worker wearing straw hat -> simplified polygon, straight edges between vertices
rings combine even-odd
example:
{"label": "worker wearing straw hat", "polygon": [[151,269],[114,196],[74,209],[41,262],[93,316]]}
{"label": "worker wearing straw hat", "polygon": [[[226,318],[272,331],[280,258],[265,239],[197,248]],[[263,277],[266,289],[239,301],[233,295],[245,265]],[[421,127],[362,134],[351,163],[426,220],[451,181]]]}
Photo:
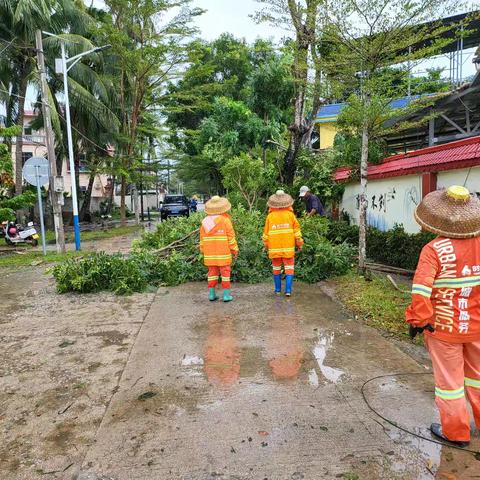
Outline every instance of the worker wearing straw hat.
{"label": "worker wearing straw hat", "polygon": [[275,294],[280,294],[282,287],[282,264],[285,272],[286,278],[285,296],[291,296],[294,276],[295,247],[302,248],[303,244],[303,240],[299,223],[293,211],[293,198],[282,190],[278,190],[274,195],[270,196],[268,202],[269,210],[264,229],[263,240],[265,247],[268,251],[269,257],[272,261],[275,290]]}
{"label": "worker wearing straw hat", "polygon": [[476,427],[480,429],[480,200],[471,196],[465,187],[454,186],[444,190],[438,190],[427,195],[416,209],[415,218],[424,229],[439,236],[425,246],[421,253],[412,288],[412,302],[406,313],[407,322],[417,331],[424,331],[424,339],[431,357],[434,371],[436,404],[440,412],[441,424],[433,423],[430,429],[435,436],[460,446],[467,446],[470,440],[470,423],[465,394],[469,399],[473,412]]}
{"label": "worker wearing straw hat", "polygon": [[204,256],[204,263],[208,268],[209,301],[214,301],[218,299],[216,292],[216,287],[220,277],[223,290],[223,302],[229,302],[233,300],[230,292],[231,284],[231,271],[232,255],[236,257],[238,254],[238,247],[232,222],[229,213],[231,206],[230,202],[225,198],[214,196],[205,205],[206,218],[202,222],[200,230],[200,249]]}

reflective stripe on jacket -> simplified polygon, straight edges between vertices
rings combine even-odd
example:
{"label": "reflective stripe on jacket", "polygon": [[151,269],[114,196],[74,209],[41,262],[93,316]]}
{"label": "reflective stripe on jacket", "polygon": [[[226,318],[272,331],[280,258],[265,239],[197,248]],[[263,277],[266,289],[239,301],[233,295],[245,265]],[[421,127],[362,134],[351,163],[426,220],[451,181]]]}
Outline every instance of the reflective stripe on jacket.
{"label": "reflective stripe on jacket", "polygon": [[232,254],[238,254],[238,247],[232,223],[229,214],[224,214],[220,215],[209,215],[203,221],[200,230],[200,249],[204,256],[204,264],[207,266],[224,266],[231,265],[232,261]]}
{"label": "reflective stripe on jacket", "polygon": [[415,275],[412,290],[412,303],[408,308],[406,314],[407,322],[419,326],[424,326],[429,323],[435,327],[435,331],[432,335],[436,338],[453,343],[462,343],[480,340],[480,237],[469,239],[449,239],[440,237],[428,244],[423,248]]}
{"label": "reflective stripe on jacket", "polygon": [[269,213],[265,222],[264,233],[262,238],[265,245],[268,250],[269,258],[293,258],[295,255],[295,246],[301,247],[304,243],[301,232],[300,225],[293,211],[292,207],[280,209],[270,209]]}

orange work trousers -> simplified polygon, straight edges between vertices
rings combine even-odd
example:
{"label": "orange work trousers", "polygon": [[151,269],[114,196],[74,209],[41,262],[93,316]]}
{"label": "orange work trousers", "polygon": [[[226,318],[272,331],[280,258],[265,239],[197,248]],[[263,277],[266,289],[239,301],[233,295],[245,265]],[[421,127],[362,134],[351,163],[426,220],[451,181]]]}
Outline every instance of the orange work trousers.
{"label": "orange work trousers", "polygon": [[208,266],[208,287],[213,288],[217,286],[219,278],[221,278],[221,284],[223,289],[230,289],[231,285],[231,265],[225,266]]}
{"label": "orange work trousers", "polygon": [[480,341],[465,343],[451,343],[436,339],[430,335],[425,335],[425,341],[432,361],[435,381],[435,401],[440,413],[443,434],[450,440],[459,441],[470,441],[470,420],[465,397],[466,393],[472,407],[476,427],[480,429]]}
{"label": "orange work trousers", "polygon": [[290,258],[272,258],[273,275],[281,275],[282,271],[282,264],[286,275],[294,275],[294,271],[295,259],[294,257]]}

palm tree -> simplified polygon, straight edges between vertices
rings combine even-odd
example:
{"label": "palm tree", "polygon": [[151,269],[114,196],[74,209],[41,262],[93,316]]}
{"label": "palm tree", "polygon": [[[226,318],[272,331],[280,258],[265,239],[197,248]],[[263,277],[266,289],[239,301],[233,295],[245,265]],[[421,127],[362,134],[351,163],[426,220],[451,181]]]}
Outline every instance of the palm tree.
{"label": "palm tree", "polygon": [[84,31],[90,19],[81,0],[0,0],[0,50],[2,54],[0,58],[0,82],[4,95],[3,99],[6,109],[7,126],[17,124],[23,128],[16,138],[15,177],[15,193],[20,194],[22,190],[22,168],[23,130],[25,106],[25,99],[29,85],[35,82],[36,74],[36,64],[35,33],[37,29],[46,30],[55,33]]}

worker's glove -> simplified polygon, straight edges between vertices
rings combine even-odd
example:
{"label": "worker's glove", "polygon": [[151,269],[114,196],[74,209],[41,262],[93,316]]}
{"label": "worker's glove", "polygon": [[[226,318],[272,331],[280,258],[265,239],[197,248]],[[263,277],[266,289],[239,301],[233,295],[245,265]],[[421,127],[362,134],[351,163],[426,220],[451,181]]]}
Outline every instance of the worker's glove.
{"label": "worker's glove", "polygon": [[421,327],[410,325],[409,328],[409,335],[411,339],[413,339],[418,335],[416,334],[421,334],[426,330],[433,333],[435,331],[433,326],[430,324],[425,325],[427,326]]}

